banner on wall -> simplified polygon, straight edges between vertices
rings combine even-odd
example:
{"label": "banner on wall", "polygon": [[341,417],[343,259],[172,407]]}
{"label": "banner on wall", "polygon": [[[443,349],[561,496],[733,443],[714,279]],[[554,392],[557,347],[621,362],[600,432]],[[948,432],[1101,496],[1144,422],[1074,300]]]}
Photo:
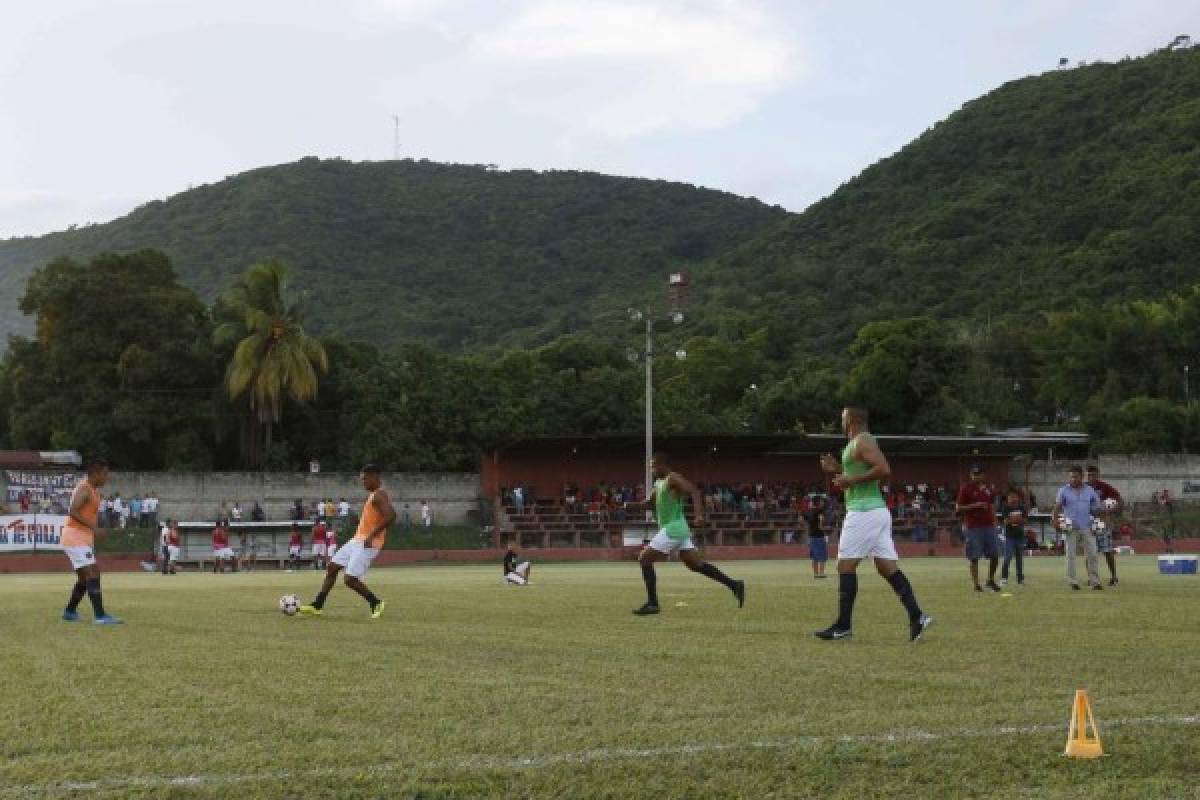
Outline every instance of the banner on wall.
{"label": "banner on wall", "polygon": [[61,534],[68,518],[64,515],[17,514],[15,515],[0,515],[0,553],[9,552],[43,550],[61,550]]}
{"label": "banner on wall", "polygon": [[65,513],[69,505],[71,494],[75,486],[84,477],[81,473],[58,470],[4,470],[2,481],[5,485],[5,501],[10,509],[23,509],[28,512],[51,513]]}

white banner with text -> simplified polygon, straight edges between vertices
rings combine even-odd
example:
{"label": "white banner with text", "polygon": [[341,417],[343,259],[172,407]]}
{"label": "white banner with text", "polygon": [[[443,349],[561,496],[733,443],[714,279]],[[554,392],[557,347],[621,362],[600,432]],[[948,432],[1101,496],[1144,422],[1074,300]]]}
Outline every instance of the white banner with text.
{"label": "white banner with text", "polygon": [[47,550],[62,550],[60,541],[62,530],[68,518],[64,515],[22,514],[0,515],[0,553],[20,551]]}

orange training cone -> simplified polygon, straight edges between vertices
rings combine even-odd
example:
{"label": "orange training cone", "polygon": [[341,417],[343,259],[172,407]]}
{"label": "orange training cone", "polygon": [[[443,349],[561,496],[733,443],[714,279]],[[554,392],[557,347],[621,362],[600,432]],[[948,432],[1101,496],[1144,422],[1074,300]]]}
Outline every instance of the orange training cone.
{"label": "orange training cone", "polygon": [[[1076,689],[1066,746],[1064,755],[1068,757],[1090,759],[1103,756],[1103,750],[1088,694],[1086,689]],[[1091,732],[1090,737],[1088,731],[1089,725]]]}

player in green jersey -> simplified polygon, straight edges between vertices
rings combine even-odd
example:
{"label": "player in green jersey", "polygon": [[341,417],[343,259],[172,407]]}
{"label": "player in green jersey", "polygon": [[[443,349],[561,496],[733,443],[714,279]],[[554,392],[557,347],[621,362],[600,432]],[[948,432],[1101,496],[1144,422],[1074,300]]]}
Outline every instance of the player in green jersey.
{"label": "player in green jersey", "polygon": [[731,579],[716,567],[703,559],[691,539],[691,533],[684,511],[684,499],[690,495],[692,499],[696,526],[704,526],[704,507],[699,490],[681,474],[671,470],[669,456],[660,452],[653,455],[651,466],[655,481],[652,494],[646,502],[625,504],[628,509],[654,508],[659,530],[642,551],[639,558],[647,593],[647,602],[632,613],[639,615],[657,614],[660,610],[656,587],[656,575],[654,563],[678,550],[681,561],[691,570],[709,577],[730,589],[738,601],[739,608],[745,604],[745,581]]}
{"label": "player in green jersey", "polygon": [[908,613],[910,641],[918,641],[933,619],[922,612],[916,600],[910,583],[898,566],[898,558],[892,538],[890,514],[879,488],[879,481],[890,476],[890,465],[867,428],[868,415],[865,409],[848,407],[842,411],[842,429],[849,438],[840,462],[829,452],[821,456],[821,468],[833,475],[832,482],[844,491],[847,511],[838,544],[839,616],[831,626],[815,633],[818,638],[829,640],[849,638],[852,634],[851,624],[853,608],[857,592],[857,567],[864,558],[871,558],[881,576],[892,586]]}

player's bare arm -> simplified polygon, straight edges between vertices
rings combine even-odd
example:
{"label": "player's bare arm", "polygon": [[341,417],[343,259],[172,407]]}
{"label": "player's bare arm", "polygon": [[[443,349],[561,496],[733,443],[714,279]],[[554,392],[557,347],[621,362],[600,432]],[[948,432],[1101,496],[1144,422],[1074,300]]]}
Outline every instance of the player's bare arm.
{"label": "player's bare arm", "polygon": [[90,524],[81,516],[80,511],[83,506],[87,501],[90,491],[85,489],[84,485],[80,484],[74,488],[69,509],[69,516],[83,527],[89,529],[95,534],[99,534],[97,528]]}
{"label": "player's bare arm", "polygon": [[836,474],[840,472],[841,466],[839,461],[830,453],[825,453],[820,456],[820,465],[823,471],[830,474]]}
{"label": "player's bare arm", "polygon": [[680,496],[689,495],[692,499],[694,511],[694,525],[701,526],[705,524],[703,498],[698,488],[683,476],[678,473],[670,473],[667,480],[669,490]]}
{"label": "player's bare arm", "polygon": [[379,489],[373,495],[371,501],[372,505],[379,511],[382,516],[380,524],[367,536],[368,540],[372,538],[377,534],[381,532],[386,532],[398,517],[390,498],[385,490]]}
{"label": "player's bare arm", "polygon": [[853,445],[855,459],[867,465],[868,469],[865,473],[855,476],[850,476],[843,474],[836,475],[833,480],[835,484],[844,489],[859,483],[865,483],[885,480],[891,476],[890,465],[877,443],[872,438],[858,438]]}
{"label": "player's bare arm", "polygon": [[656,494],[651,490],[648,495],[647,499],[643,501],[628,501],[624,503],[624,509],[631,511],[656,511]]}

